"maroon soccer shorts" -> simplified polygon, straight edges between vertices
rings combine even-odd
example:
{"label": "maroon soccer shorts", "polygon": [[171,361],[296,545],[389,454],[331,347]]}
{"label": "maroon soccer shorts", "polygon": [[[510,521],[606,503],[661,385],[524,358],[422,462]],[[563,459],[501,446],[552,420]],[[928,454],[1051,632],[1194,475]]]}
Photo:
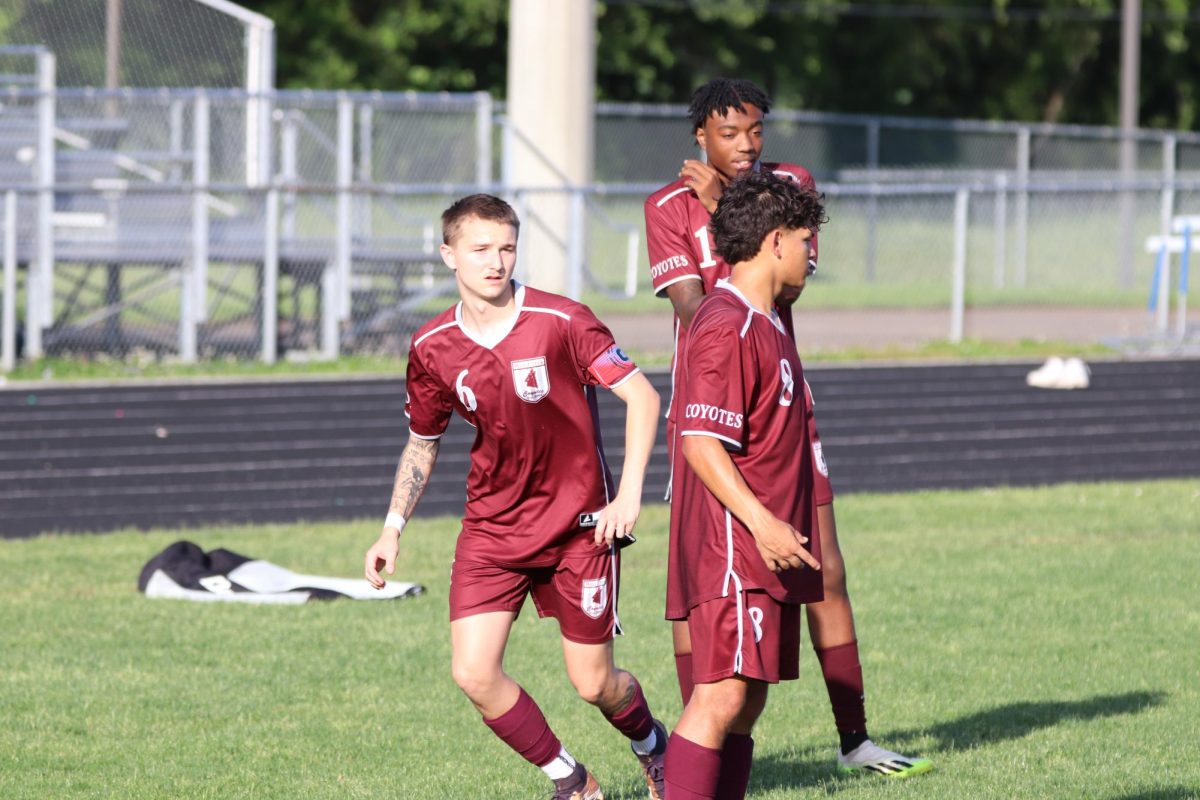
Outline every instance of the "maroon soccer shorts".
{"label": "maroon soccer shorts", "polygon": [[692,645],[692,670],[695,683],[711,683],[737,675],[770,683],[798,679],[802,605],[778,603],[764,591],[749,590],[742,592],[732,591],[729,596],[701,603],[690,610],[688,624]]}
{"label": "maroon soccer shorts", "polygon": [[526,568],[503,567],[488,563],[455,561],[452,570],[449,598],[451,621],[481,613],[500,611],[519,613],[527,594],[532,595],[539,617],[552,617],[558,620],[562,636],[571,641],[584,644],[600,644],[611,641],[619,626],[617,614],[617,598],[619,579],[619,557],[611,547],[595,548],[594,554],[577,554],[563,559],[553,566]]}

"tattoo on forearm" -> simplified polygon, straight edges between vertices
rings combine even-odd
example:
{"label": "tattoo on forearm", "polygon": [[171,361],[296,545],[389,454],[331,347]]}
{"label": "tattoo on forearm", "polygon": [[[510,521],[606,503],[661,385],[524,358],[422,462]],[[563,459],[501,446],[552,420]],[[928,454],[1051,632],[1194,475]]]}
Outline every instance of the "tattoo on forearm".
{"label": "tattoo on forearm", "polygon": [[410,517],[424,491],[439,450],[440,440],[429,440],[412,437],[402,454],[395,476],[393,492],[389,509],[406,517]]}

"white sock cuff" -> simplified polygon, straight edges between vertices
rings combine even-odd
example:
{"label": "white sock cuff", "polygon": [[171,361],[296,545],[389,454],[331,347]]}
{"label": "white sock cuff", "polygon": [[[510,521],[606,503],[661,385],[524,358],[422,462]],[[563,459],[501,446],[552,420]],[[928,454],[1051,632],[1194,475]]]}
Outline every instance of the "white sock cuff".
{"label": "white sock cuff", "polygon": [[546,764],[541,766],[542,771],[552,780],[560,780],[568,777],[573,773],[576,766],[576,760],[562,747],[559,753],[556,757]]}

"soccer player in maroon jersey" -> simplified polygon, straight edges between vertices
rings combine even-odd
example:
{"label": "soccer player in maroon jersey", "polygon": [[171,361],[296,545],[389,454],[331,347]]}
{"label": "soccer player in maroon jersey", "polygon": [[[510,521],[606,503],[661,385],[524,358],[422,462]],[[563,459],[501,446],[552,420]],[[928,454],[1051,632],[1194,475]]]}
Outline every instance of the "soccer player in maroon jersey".
{"label": "soccer player in maroon jersey", "polygon": [[[793,341],[775,308],[776,297],[799,297],[808,275],[811,239],[825,216],[817,193],[772,175],[749,172],[727,185],[709,224],[718,249],[733,266],[729,279],[718,281],[692,317],[682,370],[687,375],[676,422],[688,470],[680,470],[672,512],[680,514],[680,535],[670,541],[668,578],[680,599],[691,640],[694,690],[670,739],[666,760],[666,791],[672,800],[743,798],[750,773],[753,725],[765,706],[769,684],[798,678],[801,603],[809,599],[821,565],[805,545],[816,537],[818,528],[814,457],[803,393],[803,370]],[[747,752],[725,751],[730,735],[741,737]]]}
{"label": "soccer player in maroon jersey", "polygon": [[[653,798],[661,798],[666,729],[653,717],[635,676],[613,665],[613,635],[621,631],[617,611],[620,543],[627,543],[639,515],[644,474],[656,431],[659,397],[646,378],[617,347],[609,330],[582,304],[513,281],[519,221],[510,205],[490,195],[472,195],[455,202],[443,215],[442,258],[455,275],[461,301],[414,333],[408,361],[406,410],[411,434],[399,462],[389,512],[379,539],[365,554],[365,576],[377,588],[385,584],[380,571],[394,572],[400,535],[425,487],[437,457],[440,438],[455,411],[476,428],[467,487],[467,503],[453,563],[449,597],[453,678],[497,736],[554,780],[554,797],[573,800],[603,798],[594,776],[561,745],[535,702],[502,668],[509,631],[528,593],[539,614],[559,621],[567,675],[578,692],[630,740]],[[625,454],[619,489],[614,490],[599,437],[595,386],[610,388],[626,405]]]}
{"label": "soccer player in maroon jersey", "polygon": [[[714,246],[708,220],[727,184],[736,177],[752,172],[770,173],[815,190],[813,178],[807,170],[795,164],[761,161],[764,117],[771,104],[764,91],[747,80],[714,79],[695,91],[689,110],[694,136],[706,159],[685,161],[678,179],[649,196],[644,206],[653,286],[658,295],[670,298],[675,314],[675,356],[672,363],[673,393],[666,417],[673,490],[684,466],[679,452],[677,400],[685,390],[680,357],[687,345],[691,321],[701,300],[712,290],[718,280],[730,276],[730,266]],[[840,768],[851,771],[864,770],[887,775],[915,774],[932,768],[928,759],[914,760],[874,745],[867,734],[862,672],[845,568],[838,541],[832,493],[812,412],[812,397],[805,383],[804,396],[815,453],[821,467],[816,474],[820,534],[811,542],[812,552],[822,563],[822,585],[811,587],[806,612],[814,648],[824,676],[840,741],[837,759]],[[693,685],[692,649],[686,626],[677,622],[673,627],[678,677],[685,704]],[[774,304],[784,328],[795,338],[789,298],[781,298]],[[680,597],[668,586],[667,616],[680,613]],[[671,538],[679,536],[679,517],[672,504]],[[816,269],[817,239],[815,230],[811,244],[811,269]],[[729,747],[742,746],[732,739]]]}

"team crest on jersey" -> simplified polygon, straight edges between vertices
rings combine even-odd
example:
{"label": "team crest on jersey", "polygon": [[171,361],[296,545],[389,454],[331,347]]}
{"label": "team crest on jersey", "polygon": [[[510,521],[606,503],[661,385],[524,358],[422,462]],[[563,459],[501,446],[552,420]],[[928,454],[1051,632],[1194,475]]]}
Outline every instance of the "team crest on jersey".
{"label": "team crest on jersey", "polygon": [[519,360],[511,362],[514,386],[517,395],[523,400],[530,403],[537,403],[549,393],[550,388],[546,357],[539,357]]}
{"label": "team crest on jersey", "polygon": [[595,579],[585,579],[582,584],[581,599],[581,608],[586,615],[593,619],[599,619],[607,605],[607,577],[602,577]]}

